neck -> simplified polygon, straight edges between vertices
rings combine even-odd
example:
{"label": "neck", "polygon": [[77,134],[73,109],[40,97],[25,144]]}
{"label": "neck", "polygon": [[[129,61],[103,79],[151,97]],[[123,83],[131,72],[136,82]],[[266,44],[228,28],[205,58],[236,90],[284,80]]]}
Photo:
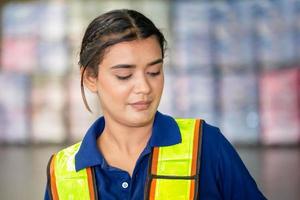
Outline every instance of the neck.
{"label": "neck", "polygon": [[109,149],[113,149],[116,151],[122,152],[129,155],[139,154],[143,150],[147,143],[151,135],[153,120],[150,122],[142,126],[127,126],[123,124],[110,119],[105,118],[105,127],[101,136],[98,140],[98,145],[101,150],[104,147],[109,147]]}

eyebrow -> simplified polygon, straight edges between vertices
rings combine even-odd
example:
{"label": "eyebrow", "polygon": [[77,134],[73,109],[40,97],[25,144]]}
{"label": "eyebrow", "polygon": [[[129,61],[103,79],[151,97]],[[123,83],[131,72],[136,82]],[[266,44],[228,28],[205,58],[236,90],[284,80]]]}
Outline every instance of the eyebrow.
{"label": "eyebrow", "polygon": [[[112,65],[111,69],[126,68],[134,68],[137,66],[133,64],[118,64],[113,66]],[[151,62],[146,65],[147,67],[155,65],[161,63],[163,63],[163,59],[161,58],[158,59]]]}

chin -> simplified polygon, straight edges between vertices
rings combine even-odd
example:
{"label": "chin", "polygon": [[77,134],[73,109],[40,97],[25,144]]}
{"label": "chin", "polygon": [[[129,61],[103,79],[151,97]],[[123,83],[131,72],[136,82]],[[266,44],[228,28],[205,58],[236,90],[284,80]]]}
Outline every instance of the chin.
{"label": "chin", "polygon": [[131,112],[126,115],[127,117],[126,121],[127,121],[133,126],[143,126],[148,124],[152,122],[155,114],[155,112],[151,111],[142,111],[140,112]]}

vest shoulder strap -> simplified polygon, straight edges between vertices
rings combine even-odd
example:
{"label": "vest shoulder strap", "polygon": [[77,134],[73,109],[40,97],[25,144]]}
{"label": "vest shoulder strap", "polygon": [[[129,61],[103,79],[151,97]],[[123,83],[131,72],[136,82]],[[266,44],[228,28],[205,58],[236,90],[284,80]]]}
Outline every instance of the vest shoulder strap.
{"label": "vest shoulder strap", "polygon": [[51,199],[55,200],[62,199],[60,200],[67,199],[89,199],[94,200],[98,199],[97,197],[97,193],[95,189],[95,177],[94,172],[92,168],[88,168],[77,171],[75,169],[75,156],[82,142],[78,142],[80,143],[75,144],[60,151],[52,156],[49,162],[48,167],[48,176],[49,184],[50,188],[49,193],[51,193]]}
{"label": "vest shoulder strap", "polygon": [[198,197],[199,180],[201,152],[202,138],[202,128],[203,120],[197,119],[175,119],[178,125],[180,130],[182,141],[181,143],[175,145],[163,147],[153,147],[152,153],[149,164],[147,182],[145,189],[145,199],[153,200],[168,199],[197,199]]}

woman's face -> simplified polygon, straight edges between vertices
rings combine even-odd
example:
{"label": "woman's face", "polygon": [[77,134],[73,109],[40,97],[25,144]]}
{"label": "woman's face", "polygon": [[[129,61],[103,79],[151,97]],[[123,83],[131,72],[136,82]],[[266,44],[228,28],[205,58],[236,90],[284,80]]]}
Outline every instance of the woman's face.
{"label": "woman's face", "polygon": [[160,46],[155,36],[151,36],[151,37],[144,39],[118,43],[112,46],[107,50],[99,67],[98,76],[95,82],[95,86],[91,90],[98,93],[103,114],[106,120],[113,120],[124,125],[136,127],[145,125],[152,122],[156,111],[159,104],[163,89],[164,84],[163,63]]}

